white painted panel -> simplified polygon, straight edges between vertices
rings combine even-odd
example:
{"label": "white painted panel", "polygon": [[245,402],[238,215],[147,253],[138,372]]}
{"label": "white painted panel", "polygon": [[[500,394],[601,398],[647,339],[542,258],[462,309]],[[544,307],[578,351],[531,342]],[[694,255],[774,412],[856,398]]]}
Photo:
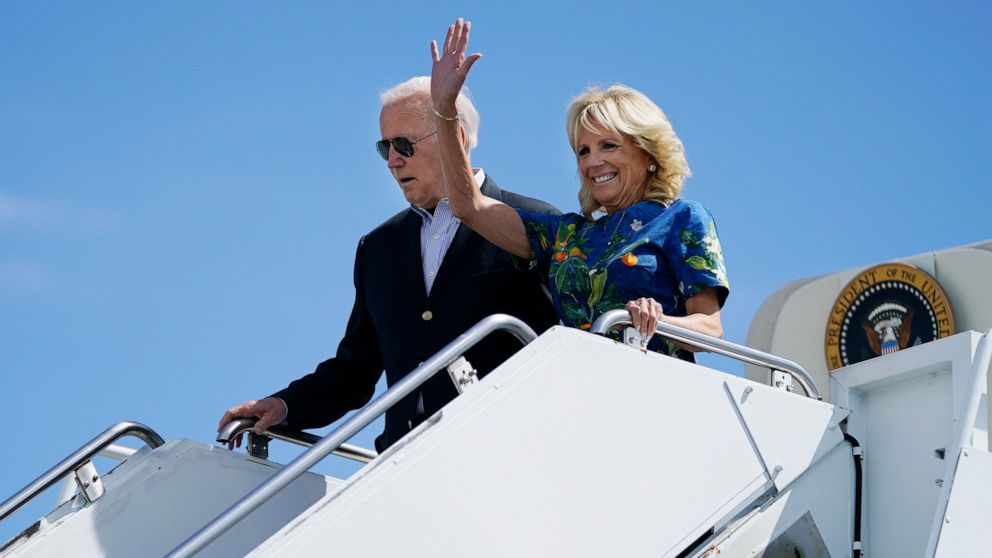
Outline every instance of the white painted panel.
{"label": "white painted panel", "polygon": [[730,388],[749,432],[754,440],[757,450],[772,476],[776,489],[781,490],[809,468],[811,464],[828,452],[843,439],[843,434],[838,425],[847,412],[835,413],[838,409],[831,405],[795,394],[789,394],[768,386],[736,384]]}
{"label": "white painted panel", "polygon": [[[332,548],[342,556],[670,556],[767,487],[767,479],[724,386],[752,385],[749,381],[655,354],[648,354],[575,330],[554,328],[443,410],[439,421],[423,429],[395,451],[387,453],[256,550],[251,556],[312,556]],[[802,399],[780,391],[768,397]],[[821,437],[822,428],[807,435]]]}
{"label": "white painted panel", "polygon": [[[28,539],[9,548],[3,557],[113,557],[162,556],[275,472],[277,465],[223,449],[185,440],[174,440],[155,450],[137,454],[103,477],[107,494],[90,505],[74,511],[71,501],[48,515],[48,524]],[[309,472],[197,556],[206,557],[226,557],[243,555],[329,491],[337,482]]]}
{"label": "white painted panel", "polygon": [[988,531],[989,510],[992,505],[992,454],[973,448],[966,448],[960,455],[935,556],[939,558],[955,558],[963,556],[986,556],[991,554]]}
{"label": "white painted panel", "polygon": [[952,439],[953,429],[951,373],[943,372],[872,390],[864,395],[866,435],[861,441],[866,450],[866,523],[870,532],[866,548],[876,558],[900,558],[908,556],[923,556],[941,489],[937,482],[945,474],[945,462],[934,456],[934,449],[948,446]]}
{"label": "white painted panel", "polygon": [[[851,556],[851,542],[853,538],[853,514],[854,476],[851,449],[847,443],[835,446],[783,492],[717,537],[699,555],[704,558],[756,556],[806,514],[810,514],[820,537],[833,557]],[[804,556],[810,556],[809,550],[803,547]]]}

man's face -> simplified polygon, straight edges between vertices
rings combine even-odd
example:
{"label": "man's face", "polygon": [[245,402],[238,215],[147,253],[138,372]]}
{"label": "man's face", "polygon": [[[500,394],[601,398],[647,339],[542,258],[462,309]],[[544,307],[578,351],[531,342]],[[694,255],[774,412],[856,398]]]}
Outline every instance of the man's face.
{"label": "man's face", "polygon": [[406,158],[390,146],[387,162],[389,169],[401,188],[407,201],[416,206],[426,209],[433,209],[445,195],[440,164],[440,158],[436,134],[430,135],[434,129],[417,98],[413,97],[383,107],[380,116],[381,139],[387,140],[404,137],[412,141],[420,140],[414,146],[414,155]]}

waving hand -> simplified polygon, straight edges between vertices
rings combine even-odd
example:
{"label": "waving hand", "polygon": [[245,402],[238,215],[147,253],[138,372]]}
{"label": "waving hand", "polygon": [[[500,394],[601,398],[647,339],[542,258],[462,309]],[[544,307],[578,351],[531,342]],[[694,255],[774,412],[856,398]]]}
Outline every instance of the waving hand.
{"label": "waving hand", "polygon": [[436,41],[431,40],[431,51],[433,63],[431,78],[431,95],[435,110],[444,115],[456,115],[455,101],[472,65],[483,56],[480,52],[466,56],[470,33],[471,23],[459,18],[448,28],[443,47],[443,52],[439,53]]}

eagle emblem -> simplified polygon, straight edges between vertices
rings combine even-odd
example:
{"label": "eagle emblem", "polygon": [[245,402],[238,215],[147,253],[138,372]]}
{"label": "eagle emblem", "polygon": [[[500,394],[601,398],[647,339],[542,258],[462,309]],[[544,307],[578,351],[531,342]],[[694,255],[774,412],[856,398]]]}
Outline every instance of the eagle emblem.
{"label": "eagle emblem", "polygon": [[955,333],[955,324],[950,302],[935,278],[918,268],[900,263],[890,263],[872,267],[855,276],[838,295],[828,317],[825,340],[828,369],[832,370],[869,359],[883,356]]}

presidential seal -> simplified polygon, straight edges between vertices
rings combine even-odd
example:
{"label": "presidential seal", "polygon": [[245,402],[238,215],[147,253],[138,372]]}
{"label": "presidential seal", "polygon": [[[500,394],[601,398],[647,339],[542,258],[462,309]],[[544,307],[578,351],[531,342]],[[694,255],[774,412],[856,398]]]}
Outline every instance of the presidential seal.
{"label": "presidential seal", "polygon": [[955,321],[949,300],[937,281],[924,271],[909,265],[892,263],[875,266],[861,273],[846,285],[834,303],[828,319],[825,339],[827,366],[831,370],[955,334]]}

